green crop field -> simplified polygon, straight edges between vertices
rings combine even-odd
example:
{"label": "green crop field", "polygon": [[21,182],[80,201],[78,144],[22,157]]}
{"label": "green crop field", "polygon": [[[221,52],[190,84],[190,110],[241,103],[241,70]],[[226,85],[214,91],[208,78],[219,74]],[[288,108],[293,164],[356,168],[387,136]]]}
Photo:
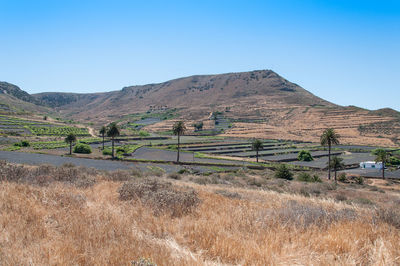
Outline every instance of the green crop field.
{"label": "green crop field", "polygon": [[33,134],[38,135],[59,136],[65,136],[71,133],[72,133],[78,136],[90,136],[88,129],[84,128],[69,127],[67,126],[56,127],[36,126],[27,126],[27,127]]}

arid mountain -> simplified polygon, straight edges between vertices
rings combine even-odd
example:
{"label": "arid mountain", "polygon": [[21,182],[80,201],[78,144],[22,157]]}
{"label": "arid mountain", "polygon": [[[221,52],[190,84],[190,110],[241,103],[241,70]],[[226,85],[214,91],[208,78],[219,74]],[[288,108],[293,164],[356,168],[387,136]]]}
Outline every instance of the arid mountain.
{"label": "arid mountain", "polygon": [[[173,80],[162,83],[126,87],[121,90],[103,93],[80,94],[70,93],[42,93],[32,95],[35,103],[55,109],[63,116],[84,122],[93,122],[98,125],[117,120],[130,114],[147,112],[151,113],[176,108],[179,119],[184,119],[190,124],[196,121],[205,121],[208,126],[211,113],[216,112],[232,125],[224,131],[225,136],[246,137],[254,137],[311,141],[318,141],[322,130],[328,127],[334,127],[342,136],[342,141],[346,143],[391,146],[398,145],[400,133],[400,116],[398,112],[390,109],[384,109],[372,111],[352,106],[348,107],[342,107],[324,100],[314,95],[297,85],[286,80],[271,70],[262,70],[249,72],[192,76]],[[168,120],[147,127],[147,129],[157,131],[170,129],[173,121]]]}
{"label": "arid mountain", "polygon": [[66,114],[79,118],[100,118],[111,115],[119,116],[137,112],[144,112],[150,109],[175,108],[185,110],[182,115],[196,119],[208,114],[212,111],[222,111],[227,107],[238,112],[249,111],[255,115],[259,112],[253,108],[260,105],[272,104],[335,107],[335,105],[317,97],[297,85],[286,80],[270,70],[259,71],[213,75],[194,76],[172,80],[164,83],[125,87],[121,90],[107,93],[85,94],[43,93],[34,95],[37,100],[49,106],[54,107]]}

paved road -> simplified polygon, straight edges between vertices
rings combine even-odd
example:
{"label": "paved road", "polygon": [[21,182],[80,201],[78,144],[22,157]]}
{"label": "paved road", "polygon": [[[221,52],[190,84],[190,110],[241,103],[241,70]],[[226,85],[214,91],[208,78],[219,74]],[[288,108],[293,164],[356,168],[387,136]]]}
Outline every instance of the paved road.
{"label": "paved road", "polygon": [[83,166],[100,170],[114,171],[119,169],[124,170],[133,168],[137,168],[143,171],[149,171],[155,167],[161,168],[167,173],[172,173],[184,168],[190,168],[202,172],[213,172],[212,168],[204,166],[184,166],[168,164],[139,163],[137,162],[127,162],[103,160],[90,159],[82,158],[64,157],[53,155],[42,154],[26,153],[22,152],[0,151],[0,160],[5,160],[12,163],[35,165],[48,164],[60,166],[66,163],[71,163],[77,166]]}

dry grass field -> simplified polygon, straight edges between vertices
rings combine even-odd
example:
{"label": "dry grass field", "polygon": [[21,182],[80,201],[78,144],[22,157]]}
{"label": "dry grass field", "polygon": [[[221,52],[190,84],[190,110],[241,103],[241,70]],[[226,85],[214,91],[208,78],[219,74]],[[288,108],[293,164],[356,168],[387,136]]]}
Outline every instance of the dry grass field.
{"label": "dry grass field", "polygon": [[[135,172],[122,172],[106,173],[68,166],[56,168],[50,166],[30,167],[20,167],[2,163],[0,189],[0,265],[59,265],[63,264],[86,265],[127,265],[142,258],[149,259],[158,265],[316,265],[391,265],[400,263],[400,238],[399,187],[386,181],[375,182],[379,187],[368,185],[342,184],[337,187],[326,181],[316,184],[306,184],[296,181],[277,180],[271,177],[271,172],[224,174],[205,177],[198,176],[174,175],[154,178]],[[364,202],[356,203],[349,197],[365,197]],[[202,179],[210,179],[212,184],[200,185]],[[306,187],[311,194],[300,193]],[[341,200],[337,195],[343,194]]]}

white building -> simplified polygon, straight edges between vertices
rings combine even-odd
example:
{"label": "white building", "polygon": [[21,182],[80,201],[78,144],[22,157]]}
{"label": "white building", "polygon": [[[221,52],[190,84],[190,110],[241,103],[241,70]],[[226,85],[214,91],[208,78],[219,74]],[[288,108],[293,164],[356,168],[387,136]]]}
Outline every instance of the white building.
{"label": "white building", "polygon": [[380,169],[384,168],[381,166],[383,166],[382,162],[366,161],[367,162],[362,162],[360,163],[360,167],[364,169]]}

